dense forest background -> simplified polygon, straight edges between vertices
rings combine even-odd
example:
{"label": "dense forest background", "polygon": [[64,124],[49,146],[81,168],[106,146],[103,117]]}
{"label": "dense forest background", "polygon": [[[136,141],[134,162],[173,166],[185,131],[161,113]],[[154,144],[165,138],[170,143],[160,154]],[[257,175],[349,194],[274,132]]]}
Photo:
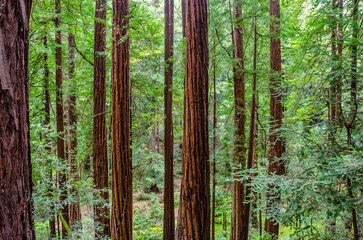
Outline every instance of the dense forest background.
{"label": "dense forest background", "polygon": [[[362,54],[363,4],[358,0],[281,0],[280,33],[272,35],[270,25],[279,20],[270,14],[268,1],[208,0],[209,94],[209,143],[211,170],[211,206],[215,219],[211,231],[215,239],[230,239],[233,210],[234,181],[245,183],[246,201],[251,203],[249,239],[270,239],[264,228],[267,219],[279,224],[279,239],[358,239],[355,234],[363,232],[363,199],[362,86],[360,82],[363,72]],[[95,232],[102,233],[103,225],[99,224],[100,216],[95,216],[95,206],[106,209],[107,220],[111,214],[111,185],[102,190],[95,188],[94,145],[94,55],[104,56],[106,61],[106,106],[104,112],[106,127],[108,170],[108,183],[111,183],[111,132],[112,32],[113,13],[111,1],[98,1],[105,5],[107,16],[106,21],[95,17],[95,1],[89,0],[33,0],[29,32],[29,90],[31,155],[32,163],[34,220],[35,232],[38,239],[48,239],[54,225],[56,233],[53,237],[60,239],[66,229],[68,238],[94,239]],[[132,161],[133,239],[163,239],[164,151],[164,71],[167,65],[164,58],[164,2],[160,0],[133,0],[129,3],[130,81],[130,128]],[[175,220],[178,216],[182,167],[185,55],[182,1],[174,1],[174,19],[172,107],[174,168],[173,173]],[[235,75],[242,59],[234,56],[236,29],[242,32],[244,92],[243,108],[237,110],[235,98]],[[282,107],[282,125],[276,129],[270,128],[271,78],[278,78],[281,83],[276,91]],[[270,147],[272,130],[283,144],[282,158],[278,159],[282,172],[269,170],[269,151]],[[281,40],[281,75],[275,76],[270,67],[270,38]],[[57,107],[62,108],[64,120],[65,162],[58,157]],[[105,23],[106,46],[104,51],[94,52],[95,22]],[[235,162],[235,148],[241,147],[246,162],[251,148],[247,141],[254,138],[253,161],[248,164]],[[243,141],[236,139],[236,111],[241,111],[245,119]],[[58,68],[56,53],[62,55],[63,85],[60,89],[55,80]],[[71,221],[64,219],[64,211],[69,205]],[[100,195],[105,192],[110,194],[108,202]],[[108,239],[111,235],[101,235],[97,239]],[[256,78],[256,91],[253,91],[253,78]],[[237,14],[236,7],[240,6],[242,14]],[[57,101],[60,90],[64,98]],[[251,108],[255,96],[255,109]]]}

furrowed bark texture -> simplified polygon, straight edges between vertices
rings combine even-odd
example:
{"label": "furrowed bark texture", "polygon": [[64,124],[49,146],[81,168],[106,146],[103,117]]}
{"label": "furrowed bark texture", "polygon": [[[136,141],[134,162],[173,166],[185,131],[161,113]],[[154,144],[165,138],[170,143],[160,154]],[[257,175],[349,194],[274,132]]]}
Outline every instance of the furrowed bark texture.
{"label": "furrowed bark texture", "polygon": [[[64,122],[63,99],[63,81],[62,58],[62,46],[61,48],[62,40],[62,33],[60,29],[60,20],[61,8],[61,4],[60,0],[55,0],[55,8],[57,15],[55,19],[56,35],[55,40],[57,45],[56,50],[56,57],[55,61],[56,65],[56,115],[57,135],[58,133],[57,142],[57,155],[59,159],[63,164],[67,164],[65,157],[64,129]],[[64,204],[64,202],[67,198],[68,193],[66,184],[67,178],[67,170],[64,168],[60,174],[59,186],[61,190],[60,200],[63,205],[61,212],[63,218],[66,224],[70,227],[69,212],[69,208],[68,204]],[[62,236],[64,239],[67,235],[66,227],[62,226]]]}
{"label": "furrowed bark texture", "polygon": [[185,27],[186,39],[186,47],[185,52],[186,56],[185,65],[186,72],[185,77],[184,108],[183,127],[184,131],[183,136],[183,143],[181,201],[178,231],[178,239],[210,240],[210,176],[209,157],[208,134],[208,45],[207,4],[207,0],[185,0],[186,23]]}
{"label": "furrowed bark texture", "polygon": [[29,21],[30,12],[32,1],[28,0],[17,1],[8,0],[2,1],[0,17],[0,239],[35,239],[33,223],[31,193],[32,195],[32,181],[30,151],[28,99],[28,43]]}
{"label": "furrowed bark texture", "polygon": [[[68,35],[69,57],[69,95],[68,122],[70,143],[68,148],[69,152],[69,163],[71,170],[70,172],[73,183],[70,185],[74,186],[79,179],[78,165],[77,160],[77,144],[78,146],[77,136],[77,86],[75,78],[75,50],[74,52],[75,44],[75,38],[74,34],[70,33]],[[70,204],[69,212],[71,225],[73,230],[77,229],[79,230],[82,228],[81,223],[81,214],[80,199],[79,195],[78,190],[73,187],[70,188],[70,194],[74,194],[76,201]]]}
{"label": "furrowed bark texture", "polygon": [[[109,202],[108,183],[108,169],[107,146],[106,114],[106,57],[105,53],[106,49],[106,41],[105,43],[106,35],[105,28],[107,0],[97,0],[96,4],[95,21],[94,64],[94,126],[93,135],[94,143],[93,147],[94,169],[94,180],[95,188],[100,191],[100,196],[106,204]],[[95,232],[96,238],[100,238],[103,236],[110,236],[110,227],[109,208],[101,204],[96,204],[94,208],[95,212],[95,222],[100,225],[101,230]]]}
{"label": "furrowed bark texture", "polygon": [[[270,0],[270,14],[271,20],[270,29],[271,34],[270,41],[270,67],[271,71],[270,86],[270,132],[269,139],[270,143],[268,156],[269,164],[269,173],[272,174],[282,175],[284,172],[283,163],[281,159],[283,151],[283,143],[281,135],[282,119],[283,108],[281,103],[282,97],[281,98],[282,92],[280,87],[281,83],[281,59],[280,30],[280,4],[279,0]],[[265,223],[266,232],[272,235],[275,240],[278,236],[279,226],[273,218],[268,218]],[[279,192],[268,193],[268,208],[270,208],[279,201]],[[275,186],[270,186],[271,191]]]}
{"label": "furrowed bark texture", "polygon": [[[236,125],[235,137],[234,164],[235,168],[232,172],[236,173],[245,167],[245,150],[244,146],[245,142],[245,94],[244,71],[244,60],[243,37],[243,31],[241,18],[242,16],[242,7],[239,0],[234,0],[234,20],[235,22],[233,32],[234,48],[234,52],[233,56],[236,61],[236,65],[234,67],[234,93],[235,115],[235,127]],[[233,184],[232,217],[231,240],[243,239],[243,215],[244,185],[242,182],[235,180]]]}
{"label": "furrowed bark texture", "polygon": [[129,39],[127,35],[128,31],[128,19],[129,9],[128,0],[114,0],[113,5],[113,60],[112,71],[113,75],[112,84],[112,208],[111,231],[112,239],[132,240],[132,235],[132,165],[130,157],[130,117],[129,94]]}
{"label": "furrowed bark texture", "polygon": [[165,15],[165,60],[166,64],[164,74],[164,94],[165,118],[164,122],[165,126],[164,137],[164,162],[165,170],[164,187],[164,219],[163,226],[164,224],[163,238],[164,240],[175,239],[175,228],[174,205],[174,192],[173,169],[173,133],[172,110],[172,90],[173,64],[172,60],[173,54],[173,50],[172,46],[174,41],[174,0],[165,0],[165,7],[164,11]]}

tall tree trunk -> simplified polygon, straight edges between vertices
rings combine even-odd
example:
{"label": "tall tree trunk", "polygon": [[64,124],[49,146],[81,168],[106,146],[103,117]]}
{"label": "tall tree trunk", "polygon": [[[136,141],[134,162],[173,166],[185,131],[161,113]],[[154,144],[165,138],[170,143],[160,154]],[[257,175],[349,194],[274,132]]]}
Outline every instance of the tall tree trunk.
{"label": "tall tree trunk", "polygon": [[354,43],[352,46],[352,53],[351,74],[351,105],[351,118],[355,116],[358,107],[357,104],[357,75],[358,51],[359,41],[358,37],[359,29],[358,12],[359,8],[359,1],[361,0],[354,0],[353,13],[352,11],[353,19],[353,39]]}
{"label": "tall tree trunk", "polygon": [[[358,49],[358,34],[359,30],[358,25],[359,27],[358,14],[359,0],[354,0],[353,4],[353,13],[352,11],[353,19],[353,33],[352,35],[354,43],[352,46],[352,56],[351,71],[350,94],[350,100],[351,102],[350,111],[345,124],[346,129],[347,133],[347,137],[348,151],[351,151],[351,140],[352,129],[354,129],[354,123],[356,119],[358,109],[357,96],[357,71]],[[354,240],[358,240],[360,237],[358,225],[358,216],[355,207],[351,208],[353,230],[354,232]],[[351,177],[347,176],[347,180],[348,194],[350,198],[354,198],[352,187]]]}
{"label": "tall tree trunk", "polygon": [[129,84],[129,50],[128,25],[129,5],[128,0],[113,0],[113,37],[112,70],[112,149],[112,208],[111,231],[112,239],[132,240],[132,163],[130,157],[130,127]]}
{"label": "tall tree trunk", "polygon": [[0,239],[35,239],[32,211],[32,178],[30,152],[28,82],[28,45],[29,20],[32,0],[24,0],[22,1],[2,1],[2,8],[0,16],[0,130],[0,187],[1,191],[0,198]]}
{"label": "tall tree trunk", "polygon": [[[47,132],[49,131],[50,127],[50,104],[49,81],[49,71],[48,56],[46,50],[43,55],[44,65],[44,89],[45,103],[44,107],[45,115],[45,127],[47,128]],[[52,166],[51,161],[48,162],[49,170],[49,176],[50,182],[49,189],[49,193],[48,195],[50,199],[53,199],[53,201],[51,201],[51,210],[50,212],[51,216],[49,220],[50,232],[50,238],[52,238],[56,237],[56,228],[55,221],[54,204],[53,206],[54,200],[52,186],[53,180]],[[45,136],[46,142],[46,150],[47,154],[51,154],[51,142],[46,132]],[[45,33],[45,35],[43,39],[43,44],[45,49],[47,50],[48,48],[48,44],[47,33]],[[45,31],[47,31],[46,24],[45,25]]]}
{"label": "tall tree trunk", "polygon": [[[246,150],[244,146],[245,142],[245,94],[244,71],[244,60],[243,37],[243,30],[241,18],[242,16],[242,8],[240,0],[234,0],[234,21],[235,21],[233,30],[234,50],[233,56],[236,61],[236,65],[234,67],[234,92],[235,114],[235,124],[236,128],[235,137],[234,163],[235,167],[233,171],[235,174],[245,168],[245,152]],[[244,192],[244,184],[234,176],[233,187],[232,216],[231,239],[232,240],[242,239],[243,233],[243,203],[245,195]]]}
{"label": "tall tree trunk", "polygon": [[[249,129],[249,140],[248,151],[247,166],[247,170],[252,169],[253,165],[254,144],[255,140],[255,123],[256,101],[256,88],[257,74],[256,70],[257,62],[257,36],[256,21],[256,17],[253,24],[254,26],[254,38],[253,61],[253,71],[252,94],[251,115]],[[246,182],[245,202],[244,204],[242,224],[242,240],[248,240],[250,212],[251,199],[250,195],[251,191],[251,186],[249,186],[251,180],[251,174]]]}
{"label": "tall tree trunk", "polygon": [[216,132],[217,120],[216,113],[217,109],[216,98],[216,52],[214,49],[213,64],[213,156],[212,177],[212,189],[213,193],[212,198],[212,240],[215,240],[215,222],[216,202]]}
{"label": "tall tree trunk", "polygon": [[[62,33],[60,28],[61,0],[56,0],[55,3],[56,16],[55,20],[56,34],[56,72],[56,108],[57,130],[57,152],[59,160],[65,165],[67,164],[65,157],[64,129],[63,94],[62,90],[63,81],[62,58],[62,46],[61,48],[62,40]],[[60,200],[63,205],[62,211],[62,216],[64,221],[62,221],[62,236],[64,239],[67,235],[67,227],[63,223],[63,222],[69,226],[70,226],[69,212],[69,208],[68,204],[63,204],[67,198],[68,193],[66,181],[67,181],[67,170],[63,169],[60,174],[60,182],[59,186],[61,190]]]}
{"label": "tall tree trunk", "polygon": [[181,4],[182,16],[182,33],[184,38],[186,36],[185,32],[186,16],[186,11],[185,7],[186,9],[185,2],[187,0],[181,0]]}
{"label": "tall tree trunk", "polygon": [[[332,0],[332,6],[331,27],[331,51],[333,64],[332,71],[334,77],[337,69],[336,68],[336,56],[337,52],[336,41],[336,31],[337,33],[336,25],[336,21],[335,12],[337,7],[336,0]],[[332,80],[330,86],[331,84],[330,90],[331,94],[330,101],[331,101],[330,106],[330,121],[333,127],[335,125],[336,113],[336,84],[335,77]]]}
{"label": "tall tree trunk", "polygon": [[186,42],[185,55],[186,53],[185,68],[186,72],[185,77],[183,132],[182,182],[181,191],[181,200],[178,231],[178,239],[210,240],[210,176],[209,157],[208,134],[208,43],[207,0],[185,0],[186,24],[185,23]]}
{"label": "tall tree trunk", "polygon": [[[96,190],[100,191],[100,196],[104,201],[104,203],[109,203],[108,182],[108,169],[107,146],[106,110],[106,41],[106,28],[107,0],[97,0],[96,4],[95,19],[94,59],[94,111],[93,150],[94,182]],[[96,240],[105,236],[110,237],[110,228],[109,209],[106,204],[97,204],[94,207],[94,218],[99,230],[95,232]]]}
{"label": "tall tree trunk", "polygon": [[[339,15],[338,26],[337,37],[338,65],[338,69],[336,69],[340,72],[344,72],[343,65],[343,37],[344,39],[343,32],[343,0],[338,0],[338,7]],[[337,84],[337,90],[336,99],[338,107],[337,116],[338,119],[341,119],[343,117],[342,106],[342,78],[340,73],[339,72],[337,79],[336,86]]]}
{"label": "tall tree trunk", "polygon": [[[336,79],[335,75],[337,70],[336,65],[337,50],[336,43],[336,21],[335,12],[337,7],[336,0],[332,0],[331,9],[332,13],[330,18],[331,26],[331,52],[332,70],[331,68],[332,77],[330,83],[330,88],[329,99],[330,103],[328,107],[328,113],[329,123],[332,129],[333,134],[335,132],[336,118],[336,112],[337,114],[336,107]],[[336,221],[335,217],[328,216],[328,224],[326,227],[327,231],[330,231],[333,236],[335,235],[336,227]],[[333,135],[332,133],[328,133],[328,137],[332,148],[334,146]]]}
{"label": "tall tree trunk", "polygon": [[172,58],[173,56],[173,50],[172,46],[174,41],[174,0],[165,0],[164,10],[165,18],[165,60],[166,64],[164,74],[165,83],[164,88],[164,94],[165,118],[164,122],[165,126],[164,135],[164,162],[165,169],[164,188],[164,224],[163,240],[175,239],[175,228],[174,205],[174,192],[173,169],[173,132],[172,109],[172,94],[173,62]]}
{"label": "tall tree trunk", "polygon": [[[283,144],[281,136],[282,118],[283,110],[281,100],[282,100],[281,79],[281,56],[280,33],[280,0],[270,0],[270,15],[271,19],[270,28],[271,35],[270,40],[270,66],[271,70],[270,87],[270,132],[269,139],[270,143],[268,156],[269,164],[268,173],[273,174],[282,175],[284,171],[283,162],[281,159],[283,151]],[[274,239],[278,239],[279,225],[271,216],[270,218],[266,219],[265,226],[267,232],[272,235]],[[279,201],[280,195],[279,190],[275,190],[278,192],[270,192],[268,195],[268,208],[274,207],[272,206]],[[274,191],[275,186],[270,185],[270,191]]]}
{"label": "tall tree trunk", "polygon": [[[71,169],[70,173],[73,184],[71,186],[70,193],[75,195],[75,199],[76,201],[70,204],[69,215],[70,213],[70,222],[72,226],[73,230],[82,230],[81,219],[81,214],[80,199],[78,190],[74,188],[75,183],[79,180],[79,173],[77,159],[77,146],[78,144],[77,137],[77,84],[75,78],[75,50],[74,52],[75,44],[75,37],[73,33],[68,33],[69,59],[69,80],[70,86],[69,93],[68,122],[70,142],[68,150],[69,154],[69,164]],[[76,226],[76,228],[73,227]]]}

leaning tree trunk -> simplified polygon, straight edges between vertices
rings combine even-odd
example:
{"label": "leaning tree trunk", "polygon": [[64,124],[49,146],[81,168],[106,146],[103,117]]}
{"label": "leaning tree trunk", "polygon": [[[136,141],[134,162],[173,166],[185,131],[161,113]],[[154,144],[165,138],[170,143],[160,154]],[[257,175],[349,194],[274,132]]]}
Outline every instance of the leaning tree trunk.
{"label": "leaning tree trunk", "polygon": [[[235,137],[234,162],[235,168],[233,171],[234,175],[245,167],[245,146],[244,148],[245,140],[245,116],[244,112],[245,108],[245,95],[244,72],[244,60],[243,37],[243,31],[241,19],[242,13],[242,7],[239,0],[234,0],[234,21],[235,21],[233,30],[234,50],[233,58],[237,61],[234,67],[234,92],[235,114],[235,127],[236,125]],[[231,236],[231,240],[235,240],[242,239],[244,230],[243,229],[243,211],[244,205],[243,203],[245,194],[244,193],[244,184],[233,176],[234,179],[233,184],[232,216]]]}
{"label": "leaning tree trunk", "polygon": [[[96,2],[95,21],[94,66],[94,124],[93,137],[94,141],[93,150],[94,178],[95,188],[100,192],[100,196],[106,204],[109,202],[108,183],[108,169],[107,146],[106,114],[106,57],[105,53],[106,49],[106,25],[107,0],[99,0]],[[95,232],[96,238],[98,239],[104,236],[110,236],[110,229],[109,208],[104,204],[96,204],[94,207],[95,212],[94,216],[96,221],[99,225],[99,230]]]}
{"label": "leaning tree trunk", "polygon": [[[271,71],[270,86],[270,133],[269,138],[270,144],[268,157],[269,163],[268,173],[273,174],[282,175],[284,171],[283,163],[281,159],[283,151],[283,142],[281,136],[282,118],[283,110],[281,100],[282,100],[281,93],[281,59],[280,30],[280,4],[279,0],[270,0],[270,15],[271,19],[270,28],[271,35],[270,40],[270,67]],[[267,232],[272,235],[274,239],[277,239],[279,230],[279,224],[271,217],[266,219],[265,226]],[[268,208],[271,208],[278,203],[280,197],[279,190],[274,190],[278,192],[272,192],[275,187],[276,186],[270,185],[270,192],[268,195]]]}
{"label": "leaning tree trunk", "polygon": [[1,191],[0,198],[0,239],[35,239],[32,211],[32,180],[30,152],[28,85],[28,45],[29,19],[32,0],[14,1],[7,0],[2,2],[0,18],[0,132],[0,187]]}
{"label": "leaning tree trunk", "polygon": [[78,144],[77,137],[77,84],[75,79],[75,54],[74,50],[75,46],[75,38],[74,34],[70,33],[68,35],[69,57],[69,99],[68,116],[69,138],[70,138],[68,150],[69,154],[69,161],[71,178],[73,183],[71,185],[70,193],[75,195],[75,199],[76,201],[70,204],[69,213],[72,230],[82,230],[81,219],[81,215],[80,198],[78,190],[74,188],[76,182],[79,181],[79,176],[77,158],[77,146]]}
{"label": "leaning tree trunk", "polygon": [[178,240],[184,239],[205,240],[210,239],[210,185],[208,131],[208,55],[207,0],[185,0],[186,21],[185,28],[186,37],[185,60],[185,90],[184,94],[183,141],[182,173],[181,200],[178,231]]}
{"label": "leaning tree trunk", "polygon": [[128,0],[114,0],[113,5],[113,38],[112,69],[112,162],[112,208],[111,231],[112,239],[116,240],[120,239],[125,240],[132,240],[132,163],[130,157],[130,132],[129,79],[129,52],[128,21],[129,9]]}
{"label": "leaning tree trunk", "polygon": [[173,63],[172,59],[173,55],[173,50],[172,46],[174,41],[174,0],[165,0],[165,60],[166,64],[164,74],[165,81],[164,90],[165,111],[164,150],[165,177],[164,182],[164,219],[163,223],[164,227],[163,236],[163,240],[175,239],[175,229],[174,206],[174,192],[173,169],[173,133],[172,110],[172,91]]}

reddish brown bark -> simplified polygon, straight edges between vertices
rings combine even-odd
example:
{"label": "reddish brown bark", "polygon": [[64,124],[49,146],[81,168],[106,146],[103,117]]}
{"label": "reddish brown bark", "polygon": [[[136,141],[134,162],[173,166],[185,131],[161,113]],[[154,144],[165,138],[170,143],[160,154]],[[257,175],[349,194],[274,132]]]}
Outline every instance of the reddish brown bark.
{"label": "reddish brown bark", "polygon": [[[96,2],[95,21],[94,59],[94,124],[93,137],[94,141],[93,150],[94,179],[95,187],[100,192],[100,196],[106,203],[109,201],[108,184],[108,169],[107,146],[106,111],[106,57],[105,53],[106,49],[106,28],[105,24],[106,18],[107,5],[107,0],[99,0]],[[103,236],[110,236],[110,229],[109,208],[103,204],[97,204],[94,206],[95,212],[95,222],[100,225],[96,228],[101,230],[96,232],[95,233],[97,239]]]}
{"label": "reddish brown bark", "polygon": [[183,143],[181,200],[178,231],[178,239],[183,239],[206,240],[210,239],[210,185],[208,131],[208,45],[207,12],[207,0],[185,0],[186,24],[185,23],[186,42],[185,55],[186,53],[185,68],[186,72],[185,77],[184,107],[183,128]]}
{"label": "reddish brown bark", "polygon": [[[236,65],[234,67],[234,93],[235,115],[235,125],[236,129],[235,133],[234,166],[233,174],[235,174],[245,168],[245,154],[246,150],[244,146],[245,142],[245,94],[244,71],[244,60],[243,37],[243,31],[241,18],[242,16],[242,7],[240,1],[234,0],[234,20],[235,22],[233,30],[234,50],[233,56],[236,61]],[[232,217],[231,236],[231,240],[242,239],[243,233],[243,201],[245,196],[244,189],[244,185],[241,181],[235,180],[233,183]],[[235,175],[233,178],[236,179]]]}
{"label": "reddish brown bark", "polygon": [[173,133],[172,110],[172,92],[173,62],[172,58],[173,56],[173,50],[172,46],[174,41],[174,0],[165,0],[164,10],[165,18],[165,62],[166,64],[164,74],[165,83],[164,90],[165,121],[164,142],[165,175],[164,182],[164,219],[163,224],[164,228],[163,235],[163,240],[175,239],[175,228],[174,205],[174,192],[173,169]]}
{"label": "reddish brown bark", "polygon": [[132,165],[130,157],[130,131],[129,78],[129,50],[128,25],[129,5],[127,0],[113,0],[113,49],[112,58],[113,62],[112,69],[112,110],[112,208],[111,231],[112,239],[132,240],[132,174]]}
{"label": "reddish brown bark", "polygon": [[0,133],[0,239],[35,239],[33,223],[31,194],[32,196],[32,180],[30,150],[29,125],[28,86],[28,43],[29,21],[30,12],[32,0],[16,1],[11,1],[2,1],[0,19]]}
{"label": "reddish brown bark", "polygon": [[[269,140],[270,142],[268,158],[269,162],[269,166],[268,170],[270,174],[283,175],[283,163],[281,159],[283,151],[283,143],[281,135],[282,119],[283,109],[281,101],[282,99],[282,92],[280,87],[281,83],[281,55],[280,32],[280,0],[270,0],[270,15],[271,19],[270,30],[271,34],[270,41],[270,67],[271,71],[270,86],[270,131]],[[271,216],[270,218],[266,219],[265,226],[267,232],[272,235],[275,240],[278,236],[279,226]],[[279,192],[271,192],[268,195],[268,208],[274,207],[272,206],[279,201]],[[270,185],[270,191],[275,187]]]}
{"label": "reddish brown bark", "polygon": [[79,175],[77,159],[77,144],[78,146],[77,134],[77,86],[75,78],[75,38],[74,34],[70,33],[68,35],[69,57],[69,93],[68,120],[69,136],[68,153],[69,153],[68,157],[70,168],[70,172],[72,181],[71,183],[70,194],[73,194],[75,197],[75,202],[71,203],[69,207],[69,212],[70,222],[73,230],[82,230],[81,219],[81,214],[80,199],[78,191],[75,187],[77,181],[79,181]]}
{"label": "reddish brown bark", "polygon": [[[252,92],[251,115],[249,129],[249,139],[248,150],[247,165],[247,169],[252,169],[253,165],[254,146],[255,140],[255,123],[256,101],[256,90],[257,74],[256,70],[257,62],[257,40],[256,19],[254,22],[254,39],[253,62],[253,71]],[[242,230],[241,239],[248,240],[250,213],[251,200],[250,194],[252,190],[250,184],[252,179],[248,178],[246,182],[246,190],[243,208]]]}
{"label": "reddish brown bark", "polygon": [[[57,131],[57,154],[59,159],[63,164],[67,164],[65,157],[64,129],[63,92],[63,81],[62,58],[62,46],[61,48],[62,40],[62,33],[60,29],[60,24],[61,4],[60,0],[55,0],[55,8],[57,15],[55,19],[56,35],[55,40],[57,45],[56,50],[56,107]],[[67,198],[68,192],[66,183],[67,181],[67,170],[63,169],[60,176],[59,186],[61,190],[60,200],[63,205],[61,212],[63,218],[65,222],[68,226],[70,225],[69,214],[69,208],[68,204],[64,204],[64,202]],[[65,238],[68,234],[66,229],[63,225],[62,230],[62,237]]]}

